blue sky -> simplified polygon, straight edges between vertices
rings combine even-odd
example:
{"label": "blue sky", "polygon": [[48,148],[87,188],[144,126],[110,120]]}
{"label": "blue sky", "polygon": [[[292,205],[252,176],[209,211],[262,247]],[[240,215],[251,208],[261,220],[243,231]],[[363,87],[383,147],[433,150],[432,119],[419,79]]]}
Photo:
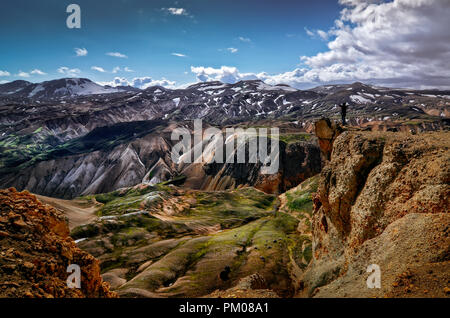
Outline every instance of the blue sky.
{"label": "blue sky", "polygon": [[[338,4],[334,1],[275,1],[253,0],[226,1],[216,0],[162,1],[149,0],[91,1],[78,0],[66,1],[54,0],[34,1],[16,0],[1,3],[0,19],[2,26],[0,33],[3,48],[0,52],[0,70],[8,71],[12,76],[6,79],[18,78],[19,71],[30,73],[33,69],[39,69],[48,75],[33,75],[27,80],[40,81],[62,76],[56,70],[62,66],[81,69],[80,75],[99,81],[110,81],[115,75],[129,77],[150,76],[155,79],[165,77],[178,83],[195,81],[195,75],[191,73],[190,67],[202,65],[213,67],[232,64],[244,72],[286,72],[300,62],[299,56],[314,54],[325,47],[325,42],[308,37],[304,28],[328,28],[338,16]],[[65,21],[67,17],[66,8],[69,3],[77,3],[81,6],[82,29],[67,29]],[[162,8],[184,8],[188,15],[174,15]],[[114,67],[127,67],[135,71],[131,74],[122,71],[111,75]],[[87,56],[77,57],[74,48],[85,48],[88,52]],[[129,58],[106,57],[107,52],[120,52]],[[100,73],[90,69],[97,65],[110,73]],[[175,56],[171,53],[183,53],[186,57]]]}
{"label": "blue sky", "polygon": [[[0,3],[0,82],[22,79],[34,82],[64,77],[86,77],[98,82],[107,83],[118,77],[117,82],[141,83],[132,79],[151,78],[150,82],[166,79],[166,86],[175,86],[195,82],[199,79],[233,81],[241,79],[261,78],[271,83],[283,82],[300,88],[317,84],[360,80],[379,83],[398,79],[398,85],[411,81],[402,74],[392,74],[383,79],[379,71],[371,77],[364,76],[376,71],[377,63],[367,70],[350,70],[352,66],[362,63],[363,67],[370,64],[366,56],[353,54],[352,47],[361,46],[361,39],[355,39],[350,43],[344,43],[357,36],[358,27],[368,29],[367,23],[357,17],[358,12],[372,10],[373,15],[386,15],[382,5],[395,4],[391,1],[337,0],[304,1],[294,0],[183,0],[174,1],[158,0],[70,0],[43,0],[39,1],[13,0]],[[81,6],[82,29],[69,29],[66,25],[66,7],[73,2]],[[413,8],[406,8],[399,13],[414,14]],[[349,18],[342,13],[343,8],[355,15]],[[446,14],[446,7],[433,13],[440,15]],[[106,53],[120,53],[123,57],[110,56]],[[375,43],[383,43],[382,39],[370,39]],[[411,39],[411,34],[404,34],[404,39]],[[430,86],[437,80],[434,76],[430,81]],[[442,19],[443,29],[449,26]],[[374,50],[369,43],[362,45]],[[390,31],[397,27],[392,24]],[[395,0],[400,3],[406,0]],[[77,57],[76,49],[80,49]]]}

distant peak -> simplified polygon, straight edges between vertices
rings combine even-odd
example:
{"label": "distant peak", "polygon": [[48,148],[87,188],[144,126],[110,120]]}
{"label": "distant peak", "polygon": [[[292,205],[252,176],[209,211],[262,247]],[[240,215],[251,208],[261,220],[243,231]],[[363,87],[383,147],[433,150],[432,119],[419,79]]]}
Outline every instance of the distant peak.
{"label": "distant peak", "polygon": [[355,82],[350,85],[353,87],[360,87],[364,86],[369,87],[370,85],[365,84],[361,82]]}
{"label": "distant peak", "polygon": [[28,85],[32,84],[31,82],[23,80],[16,80],[14,81],[8,82],[4,84],[1,85],[7,85],[5,84],[12,85]]}

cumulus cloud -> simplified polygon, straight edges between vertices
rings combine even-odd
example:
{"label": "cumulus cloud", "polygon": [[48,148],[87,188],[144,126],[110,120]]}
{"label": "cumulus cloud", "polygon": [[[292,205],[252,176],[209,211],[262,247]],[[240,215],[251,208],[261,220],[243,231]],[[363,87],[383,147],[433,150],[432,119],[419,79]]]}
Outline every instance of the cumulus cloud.
{"label": "cumulus cloud", "polygon": [[162,10],[166,11],[172,15],[187,15],[187,10],[183,8],[176,8],[170,7],[172,8],[163,8]]}
{"label": "cumulus cloud", "polygon": [[296,69],[292,72],[288,72],[276,75],[270,75],[264,72],[258,73],[241,73],[236,67],[224,66],[220,68],[204,67],[197,67],[191,66],[191,72],[194,73],[199,81],[220,81],[226,83],[235,83],[244,80],[255,80],[259,79],[265,81],[266,83],[274,85],[282,83],[291,85],[297,87],[301,84],[306,84],[304,83],[298,83],[299,79],[305,74],[306,70],[304,69]]}
{"label": "cumulus cloud", "polygon": [[124,54],[117,52],[109,52],[105,54],[112,57],[123,58],[128,58],[128,56]]}
{"label": "cumulus cloud", "polygon": [[232,53],[237,53],[238,51],[238,49],[236,48],[231,47],[226,49],[228,50],[228,51]]}
{"label": "cumulus cloud", "polygon": [[150,77],[142,77],[138,78],[134,78],[132,81],[132,86],[144,89],[149,87],[159,85],[157,86],[172,87],[174,86],[176,82],[175,81],[171,81],[164,78],[160,80],[155,80]]}
{"label": "cumulus cloud", "polygon": [[20,71],[19,72],[17,75],[19,77],[23,77],[27,78],[30,77],[30,74],[26,72]]}
{"label": "cumulus cloud", "polygon": [[0,70],[0,76],[10,76],[11,74],[7,71]]}
{"label": "cumulus cloud", "polygon": [[301,58],[309,70],[302,75],[301,81],[312,80],[317,83],[360,80],[384,85],[418,87],[427,86],[450,87],[450,31],[450,18],[450,2],[438,0],[396,0],[389,2],[362,0],[340,0],[341,4],[345,6],[333,29],[318,35],[325,39],[329,36],[333,38],[328,44],[328,51],[309,57],[305,56]]}
{"label": "cumulus cloud", "polygon": [[121,67],[117,66],[118,67],[114,67],[112,71],[113,74],[115,74],[122,71],[125,72],[133,72],[135,71],[129,68],[130,67],[125,67],[122,69]]}
{"label": "cumulus cloud", "polygon": [[176,82],[168,80],[164,78],[159,80],[155,80],[150,77],[137,77],[130,80],[120,77],[116,77],[110,82],[101,82],[98,84],[104,85],[108,85],[113,87],[120,86],[130,86],[142,89],[145,89],[152,86],[161,86],[170,88],[174,88]]}
{"label": "cumulus cloud", "polygon": [[94,66],[92,66],[91,69],[99,72],[104,73],[106,72],[102,67]]}
{"label": "cumulus cloud", "polygon": [[42,75],[46,75],[48,74],[38,69],[35,69],[30,72],[31,74]]}
{"label": "cumulus cloud", "polygon": [[112,81],[108,82],[99,82],[97,83],[104,86],[107,85],[112,87],[121,86],[129,86],[130,84],[127,79],[119,77],[115,77]]}
{"label": "cumulus cloud", "polygon": [[85,48],[75,48],[75,52],[77,56],[81,57],[82,56],[87,56],[88,52],[89,51]]}
{"label": "cumulus cloud", "polygon": [[432,87],[450,89],[450,21],[450,1],[434,0],[395,0],[388,2],[373,0],[340,0],[340,4],[344,6],[339,19],[335,21],[334,27],[327,31],[305,29],[306,33],[328,40],[328,49],[313,56],[301,56],[301,66],[291,71],[279,74],[255,73],[242,73],[234,67],[223,66],[219,69],[207,67],[191,67],[192,71],[200,81],[219,80],[226,82],[234,82],[244,79],[258,78],[270,84],[284,83],[299,88],[308,88],[318,85],[359,81],[379,85],[401,87],[424,88]]}
{"label": "cumulus cloud", "polygon": [[81,72],[78,68],[75,68],[71,69],[67,67],[61,67],[56,71],[59,73],[67,76],[74,77],[78,76]]}
{"label": "cumulus cloud", "polygon": [[226,83],[234,83],[241,80],[249,80],[258,79],[258,76],[256,74],[248,73],[240,73],[236,67],[223,66],[220,68],[205,67],[201,66],[197,67],[191,66],[191,72],[194,73],[199,81],[220,81]]}
{"label": "cumulus cloud", "polygon": [[194,16],[188,12],[185,8],[181,8],[171,7],[169,8],[161,8],[161,12],[162,11],[169,15],[178,16],[183,16],[191,18],[194,18]]}

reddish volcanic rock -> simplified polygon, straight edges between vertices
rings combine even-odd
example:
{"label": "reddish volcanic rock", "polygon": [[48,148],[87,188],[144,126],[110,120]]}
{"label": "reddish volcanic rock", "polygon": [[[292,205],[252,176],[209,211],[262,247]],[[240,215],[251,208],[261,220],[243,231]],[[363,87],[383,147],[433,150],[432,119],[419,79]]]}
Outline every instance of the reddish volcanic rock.
{"label": "reddish volcanic rock", "polygon": [[333,143],[336,138],[341,134],[343,130],[339,125],[334,122],[332,122],[327,118],[323,118],[315,122],[315,133],[318,139],[319,146],[323,155],[326,160],[330,160],[332,149]]}
{"label": "reddish volcanic rock", "polygon": [[[318,191],[320,203],[315,201],[312,221],[313,241],[313,259],[303,277],[304,295],[323,297],[446,296],[444,292],[450,278],[450,213],[450,132],[423,133],[416,135],[388,132],[351,132],[347,131],[338,136],[333,144],[330,160],[321,172]],[[404,271],[411,271],[417,278],[422,273],[439,269],[439,275],[431,279],[415,279],[417,286],[403,293],[397,290],[401,284],[397,282]],[[366,270],[370,264],[377,264],[381,271],[381,288],[367,288],[366,281],[369,275]]]}
{"label": "reddish volcanic rock", "polygon": [[[0,191],[0,297],[69,297],[73,298],[86,297],[116,297],[115,293],[109,291],[109,286],[101,280],[99,263],[94,257],[78,248],[73,240],[69,235],[69,229],[63,215],[53,208],[38,201],[35,196],[27,192],[18,192],[13,188]],[[80,266],[81,272],[81,289],[72,289],[67,287],[67,278],[71,274],[67,272],[67,267],[71,264],[76,264]]]}

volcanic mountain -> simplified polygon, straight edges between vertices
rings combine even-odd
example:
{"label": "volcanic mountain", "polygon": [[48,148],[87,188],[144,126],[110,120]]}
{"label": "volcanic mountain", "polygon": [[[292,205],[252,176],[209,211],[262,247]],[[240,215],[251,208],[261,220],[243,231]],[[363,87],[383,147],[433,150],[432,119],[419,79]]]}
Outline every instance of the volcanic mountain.
{"label": "volcanic mountain", "polygon": [[106,94],[119,92],[121,89],[117,88],[105,87],[95,83],[88,79],[82,78],[63,78],[63,79],[48,81],[35,84],[24,81],[16,81],[1,85],[0,88],[0,95],[5,95],[9,97],[16,98],[51,99],[83,95]]}
{"label": "volcanic mountain", "polygon": [[[180,167],[174,164],[170,157],[172,142],[169,135],[177,127],[186,127],[192,132],[192,119],[202,118],[207,125],[213,125],[223,129],[231,125],[243,127],[280,127],[286,156],[281,166],[291,169],[281,174],[296,176],[289,181],[282,175],[270,185],[270,191],[283,191],[317,172],[321,165],[317,158],[318,147],[310,133],[315,119],[325,114],[336,118],[339,113],[338,103],[349,102],[349,123],[377,130],[397,130],[410,131],[435,130],[447,126],[450,103],[450,91],[420,91],[382,88],[359,83],[323,86],[308,90],[300,90],[284,85],[269,85],[259,80],[243,81],[233,84],[217,82],[198,83],[183,89],[172,89],[156,86],[142,90],[128,87],[104,87],[87,79],[70,78],[36,84],[20,81],[0,85],[0,186],[14,186],[21,190],[26,188],[41,194],[71,197],[82,194],[103,192],[152,180],[164,181],[181,174],[188,177],[188,185],[204,189],[223,189],[245,184],[249,178],[251,185],[263,184],[251,166],[245,167],[246,175],[239,177],[235,167],[205,165],[202,169],[194,165]],[[302,169],[290,168],[289,155],[305,163]]]}

